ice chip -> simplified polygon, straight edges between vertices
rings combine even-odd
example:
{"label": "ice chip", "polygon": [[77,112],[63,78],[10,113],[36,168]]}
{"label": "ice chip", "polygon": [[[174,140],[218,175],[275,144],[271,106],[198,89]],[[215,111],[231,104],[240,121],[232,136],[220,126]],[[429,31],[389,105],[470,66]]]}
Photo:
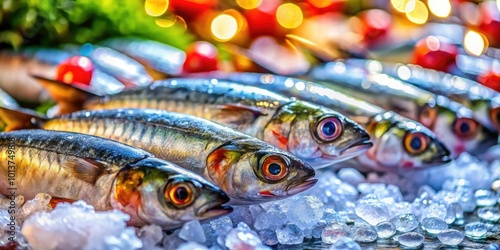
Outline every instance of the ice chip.
{"label": "ice chip", "polygon": [[249,208],[249,210],[253,219],[253,221],[255,221],[257,217],[261,214],[267,212],[259,205],[250,205]]}
{"label": "ice chip", "polygon": [[201,225],[199,221],[197,220],[193,220],[184,224],[181,229],[179,233],[179,238],[183,239],[187,241],[191,241],[199,243],[204,243],[206,240],[205,234]]}
{"label": "ice chip", "polygon": [[314,238],[321,238],[321,233],[327,224],[327,222],[323,221],[319,221],[314,227],[311,232],[311,236]]}
{"label": "ice chip", "polygon": [[258,216],[255,221],[254,224],[255,229],[260,230],[269,229],[274,231],[275,230],[281,227],[287,220],[286,216],[282,213],[274,212],[269,212],[267,213],[263,213]]}
{"label": "ice chip", "polygon": [[488,231],[488,229],[487,225],[481,222],[473,222],[466,225],[465,226],[465,235],[470,238],[477,239],[482,238]]}
{"label": "ice chip", "polygon": [[432,217],[427,217],[429,218],[424,218],[421,223],[421,225],[422,229],[431,235],[435,235],[448,228],[448,224],[444,221],[438,218]]}
{"label": "ice chip", "polygon": [[397,231],[402,232],[409,232],[413,230],[418,227],[419,221],[417,216],[413,214],[405,214],[398,216],[390,220],[391,224],[392,222],[396,228]]}
{"label": "ice chip", "polygon": [[483,220],[491,222],[497,222],[500,218],[500,209],[496,207],[483,207],[485,208],[480,208],[477,212],[478,217]]}
{"label": "ice chip", "polygon": [[228,216],[224,216],[217,219],[213,220],[212,220],[209,222],[212,227],[212,228],[217,235],[223,235],[227,234],[227,232],[233,228],[233,224],[231,220]]}
{"label": "ice chip", "polygon": [[417,197],[428,197],[432,198],[436,195],[436,191],[431,187],[427,185],[422,185],[424,186],[420,186],[417,192]]}
{"label": "ice chip", "polygon": [[383,221],[386,221],[390,219],[389,211],[386,205],[378,199],[371,196],[366,196],[358,202],[358,204],[355,209],[356,215],[363,219],[371,225],[375,225]]}
{"label": "ice chip", "polygon": [[304,235],[300,228],[294,224],[287,224],[282,227],[276,230],[276,235],[279,243],[281,244],[290,245],[299,244],[303,243]]}
{"label": "ice chip", "polygon": [[143,242],[144,246],[143,248],[147,249],[151,248],[159,243],[163,238],[163,232],[162,228],[156,225],[146,225],[139,229],[138,234],[138,235],[141,239]]}
{"label": "ice chip", "polygon": [[441,243],[445,244],[443,245],[456,246],[458,245],[463,241],[464,237],[464,233],[454,229],[448,229],[441,231],[437,236],[437,237]]}
{"label": "ice chip", "polygon": [[382,222],[376,225],[377,234],[379,238],[389,238],[393,236],[397,231],[395,226],[393,223],[389,222]]}
{"label": "ice chip", "polygon": [[36,212],[48,212],[52,210],[52,208],[49,203],[52,198],[50,195],[43,193],[38,193],[33,199],[26,201],[19,210],[17,217],[16,217],[19,221],[21,224],[28,217]]}
{"label": "ice chip", "polygon": [[476,200],[476,205],[481,207],[494,206],[497,202],[495,193],[492,191],[484,189],[478,189],[474,194],[474,196]]}
{"label": "ice chip", "polygon": [[353,239],[349,238],[342,238],[330,246],[329,250],[362,250],[361,246],[355,241]]}
{"label": "ice chip", "polygon": [[176,249],[182,244],[186,242],[186,241],[178,237],[180,230],[175,230],[172,234],[168,235],[165,235],[164,239],[163,237],[163,247],[165,250]]}
{"label": "ice chip", "polygon": [[420,217],[420,220],[424,220],[422,219],[430,217],[435,217],[444,220],[445,218],[447,213],[447,209],[445,205],[443,204],[434,203],[430,205],[423,210]]}
{"label": "ice chip", "polygon": [[422,245],[425,239],[423,235],[415,232],[407,232],[409,233],[405,233],[396,237],[396,239],[399,243],[400,244],[406,247],[410,247],[414,248],[419,246]]}
{"label": "ice chip", "polygon": [[360,225],[355,225],[353,231],[353,237],[355,241],[362,242],[372,242],[376,240],[377,238],[377,233],[374,227],[370,225],[366,224],[358,224]]}
{"label": "ice chip", "polygon": [[226,237],[224,245],[229,249],[240,250],[252,249],[257,250],[264,250],[271,249],[267,246],[263,245],[263,244],[256,232],[252,231],[244,222],[240,222],[237,227],[230,230]]}
{"label": "ice chip", "polygon": [[231,212],[228,216],[231,220],[233,223],[233,227],[235,227],[238,223],[239,222],[243,222],[247,224],[248,225],[253,225],[253,219],[250,211],[248,207],[249,206],[233,206],[233,212]]}
{"label": "ice chip", "polygon": [[337,174],[339,179],[354,186],[358,186],[357,185],[366,181],[364,177],[357,169],[351,168],[343,168],[339,170],[338,174]]}
{"label": "ice chip", "polygon": [[208,248],[203,245],[200,244],[195,242],[188,242],[180,245],[177,249],[178,250],[208,250]]}
{"label": "ice chip", "polygon": [[274,231],[265,229],[267,230],[265,230],[259,231],[258,234],[262,242],[266,245],[273,246],[279,243],[278,242],[278,241],[276,233]]}
{"label": "ice chip", "polygon": [[287,214],[288,220],[298,226],[301,230],[310,229],[321,219],[324,213],[324,205],[317,197],[313,196],[305,196],[300,199],[296,201],[292,209],[289,210]]}
{"label": "ice chip", "polygon": [[321,238],[323,242],[328,244],[332,244],[336,242],[340,239],[347,237],[351,237],[351,233],[349,228],[345,223],[341,223],[336,222],[329,224],[323,229],[323,230],[321,234]]}

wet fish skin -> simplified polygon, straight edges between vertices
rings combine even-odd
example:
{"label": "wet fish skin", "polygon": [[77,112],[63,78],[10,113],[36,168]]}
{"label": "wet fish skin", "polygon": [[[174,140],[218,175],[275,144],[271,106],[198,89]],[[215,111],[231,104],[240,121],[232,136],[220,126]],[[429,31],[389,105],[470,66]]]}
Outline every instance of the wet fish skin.
{"label": "wet fish skin", "polygon": [[371,60],[353,59],[349,59],[344,62],[358,66],[363,67],[374,72],[380,72],[399,79],[423,89],[437,94],[446,96],[455,101],[460,103],[474,111],[474,117],[479,121],[490,129],[499,132],[500,130],[500,94],[497,92],[475,81],[465,78],[446,73],[424,68],[418,65],[406,64],[407,65],[384,63]]}
{"label": "wet fish skin", "polygon": [[[405,172],[411,169],[419,169],[442,165],[451,161],[450,151],[432,132],[419,123],[401,116],[370,103],[361,100],[343,93],[323,86],[313,82],[300,79],[269,74],[245,73],[232,73],[228,74],[218,73],[219,74],[200,75],[200,77],[212,77],[216,79],[223,79],[259,87],[270,90],[288,97],[292,97],[327,107],[342,113],[363,126],[369,133],[374,146],[350,163],[357,168],[366,167],[380,171],[394,171]],[[427,147],[422,152],[410,154],[408,149],[404,142],[405,135],[413,135],[417,133],[427,140]],[[397,146],[397,152],[401,152],[401,157],[404,161],[396,161],[392,153]],[[382,128],[390,127],[392,129],[376,129],[380,124]],[[392,142],[397,141],[397,143],[388,144],[389,138]]]}
{"label": "wet fish skin", "polygon": [[[11,179],[13,186],[3,180],[0,184],[0,191],[5,194],[10,194],[8,187],[15,187],[17,195],[24,195],[27,199],[32,198],[39,192],[47,193],[54,197],[72,200],[84,200],[99,210],[119,209],[131,216],[129,224],[137,226],[148,224],[156,224],[166,229],[173,229],[192,219],[205,219],[228,213],[232,208],[221,207],[229,198],[217,187],[195,174],[173,164],[156,158],[150,153],[113,141],[93,136],[66,132],[38,130],[22,130],[0,133],[0,176],[7,181],[9,171],[15,171],[15,176]],[[165,193],[178,189],[179,185],[183,185],[187,191],[192,193],[190,202],[180,206]]]}
{"label": "wet fish skin", "polygon": [[[85,109],[144,108],[151,108],[189,114],[220,123],[265,141],[284,150],[291,152],[316,168],[325,167],[361,154],[370,147],[369,136],[363,128],[354,121],[335,111],[302,101],[296,101],[259,88],[230,82],[205,79],[184,78],[159,81],[148,87],[129,90],[113,95],[96,98],[85,103]],[[325,137],[323,129],[327,122],[334,124],[334,137]]]}
{"label": "wet fish skin", "polygon": [[498,135],[484,126],[474,119],[472,110],[456,102],[450,100],[444,96],[436,95],[383,74],[375,73],[369,73],[364,69],[336,61],[314,68],[310,74],[311,78],[319,81],[327,87],[343,92],[349,93],[358,98],[366,100],[389,110],[394,110],[399,114],[418,121],[435,132],[451,151],[454,157],[465,151],[475,155],[482,153],[495,144]]}

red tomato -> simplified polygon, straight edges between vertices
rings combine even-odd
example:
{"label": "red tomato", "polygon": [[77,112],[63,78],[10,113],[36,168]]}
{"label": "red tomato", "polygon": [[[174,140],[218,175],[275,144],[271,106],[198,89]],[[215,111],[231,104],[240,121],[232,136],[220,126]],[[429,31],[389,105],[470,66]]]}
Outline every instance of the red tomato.
{"label": "red tomato", "polygon": [[93,64],[89,58],[82,56],[74,56],[69,58],[63,62],[58,66],[56,78],[58,80],[69,84],[76,83],[87,85],[90,85],[94,68]]}

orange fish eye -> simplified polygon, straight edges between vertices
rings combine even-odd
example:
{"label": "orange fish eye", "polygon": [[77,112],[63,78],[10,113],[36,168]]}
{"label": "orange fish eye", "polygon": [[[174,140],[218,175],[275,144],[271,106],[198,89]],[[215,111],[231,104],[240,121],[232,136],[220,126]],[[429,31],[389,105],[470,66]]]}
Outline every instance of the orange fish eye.
{"label": "orange fish eye", "polygon": [[417,132],[413,133],[409,133],[405,136],[404,141],[404,147],[408,153],[412,154],[419,154],[425,151],[428,145],[429,140],[428,136],[420,132]]}
{"label": "orange fish eye", "polygon": [[420,114],[419,121],[420,123],[429,128],[432,128],[435,122],[436,118],[436,110],[433,108],[429,106],[425,106],[427,107],[424,107]]}
{"label": "orange fish eye", "polygon": [[454,133],[459,137],[463,139],[469,139],[473,137],[477,134],[478,130],[478,124],[475,120],[468,118],[458,118],[455,122],[453,126]]}
{"label": "orange fish eye", "polygon": [[332,141],[336,139],[341,135],[343,131],[343,127],[342,122],[339,118],[335,117],[328,117],[321,119],[317,124],[316,133],[319,139],[327,142]]}
{"label": "orange fish eye", "polygon": [[165,195],[167,199],[171,201],[171,203],[175,205],[175,206],[179,206],[181,207],[189,205],[193,202],[194,199],[193,194],[193,189],[192,185],[189,184],[184,182],[180,182],[178,183],[174,183],[167,185],[167,187],[165,191]]}
{"label": "orange fish eye", "polygon": [[275,156],[269,156],[264,159],[261,165],[262,173],[264,177],[265,178],[270,181],[278,181],[282,179],[287,175],[288,171],[287,163],[282,157],[273,155]]}
{"label": "orange fish eye", "polygon": [[498,129],[500,129],[500,107],[495,107],[497,108],[490,109],[489,114],[490,112],[490,118],[494,126]]}

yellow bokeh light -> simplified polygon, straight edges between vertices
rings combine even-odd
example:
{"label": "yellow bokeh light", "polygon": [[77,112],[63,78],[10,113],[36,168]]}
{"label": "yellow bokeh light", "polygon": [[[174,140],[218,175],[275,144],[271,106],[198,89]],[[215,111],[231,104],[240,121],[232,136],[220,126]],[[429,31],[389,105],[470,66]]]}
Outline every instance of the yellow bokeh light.
{"label": "yellow bokeh light", "polygon": [[292,3],[287,3],[280,5],[277,10],[276,17],[279,24],[285,28],[292,29],[297,27],[302,23],[303,19],[303,15],[301,9],[296,5]]}
{"label": "yellow bokeh light", "polygon": [[169,2],[168,0],[146,0],[145,3],[145,10],[148,15],[155,16],[160,16],[164,14],[168,8]]}
{"label": "yellow bokeh light", "polygon": [[403,13],[406,12],[406,7],[409,1],[410,0],[392,0],[390,1],[393,8],[398,11]]}
{"label": "yellow bokeh light", "polygon": [[219,15],[212,21],[211,26],[212,33],[217,40],[222,41],[227,41],[234,37],[236,34],[238,30],[238,25],[237,21],[233,16],[226,14],[222,14],[220,15]]}
{"label": "yellow bokeh light", "polygon": [[428,6],[431,13],[438,17],[445,18],[449,16],[451,12],[451,4],[449,0],[428,0]]}
{"label": "yellow bokeh light", "polygon": [[416,24],[422,24],[426,23],[429,14],[426,6],[423,2],[419,1],[411,0],[407,3],[405,10],[406,8],[406,15],[408,19],[412,22]]}
{"label": "yellow bokeh light", "polygon": [[155,23],[159,26],[163,28],[167,28],[173,26],[175,24],[175,20],[162,19],[159,19],[155,20]]}
{"label": "yellow bokeh light", "polygon": [[309,3],[313,5],[314,7],[319,8],[324,8],[329,6],[333,4],[336,0],[309,0]]}
{"label": "yellow bokeh light", "polygon": [[246,9],[254,9],[258,7],[262,4],[263,0],[236,0],[237,3],[241,8]]}
{"label": "yellow bokeh light", "polygon": [[487,42],[484,36],[479,33],[475,31],[469,30],[464,37],[464,46],[466,51],[472,55],[476,56],[480,56],[488,46]]}

